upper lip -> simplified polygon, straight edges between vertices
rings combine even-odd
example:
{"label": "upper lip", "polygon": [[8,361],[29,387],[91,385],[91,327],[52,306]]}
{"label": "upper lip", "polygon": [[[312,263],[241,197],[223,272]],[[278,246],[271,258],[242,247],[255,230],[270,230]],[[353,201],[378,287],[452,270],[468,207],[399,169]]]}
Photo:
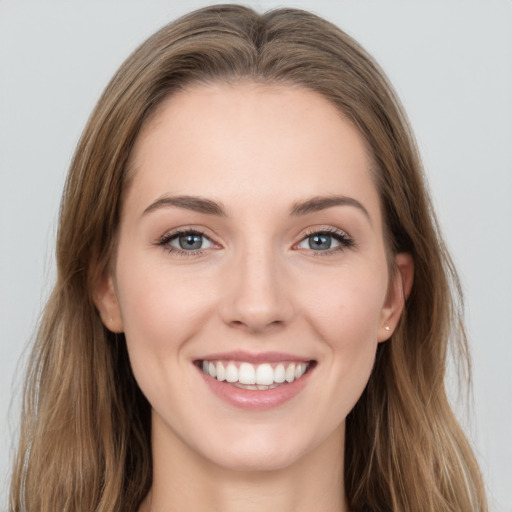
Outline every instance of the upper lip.
{"label": "upper lip", "polygon": [[234,351],[209,354],[199,358],[197,360],[218,361],[216,360],[234,361],[247,362],[255,364],[269,362],[268,363],[289,361],[292,362],[307,362],[312,361],[312,358],[304,357],[293,354],[281,352],[269,352],[255,353],[238,350]]}

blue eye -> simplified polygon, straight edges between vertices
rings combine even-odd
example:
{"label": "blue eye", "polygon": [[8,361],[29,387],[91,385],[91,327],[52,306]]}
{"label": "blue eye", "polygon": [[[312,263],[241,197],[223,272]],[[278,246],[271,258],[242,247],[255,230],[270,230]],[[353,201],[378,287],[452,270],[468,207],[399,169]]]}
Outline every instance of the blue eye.
{"label": "blue eye", "polygon": [[211,241],[201,234],[195,233],[186,233],[175,236],[170,242],[170,245],[178,248],[184,250],[198,250],[207,248],[211,246]]}
{"label": "blue eye", "polygon": [[166,247],[171,252],[185,252],[192,253],[206,249],[207,249],[213,246],[213,242],[202,233],[194,231],[184,231],[182,232],[176,232],[165,236],[159,241],[159,245]]}
{"label": "blue eye", "polygon": [[307,239],[309,248],[315,250],[326,250],[331,248],[333,240],[331,236],[324,234],[316,234],[308,237]]}
{"label": "blue eye", "polygon": [[353,241],[344,233],[336,230],[332,232],[328,231],[321,231],[309,234],[298,244],[297,248],[311,250],[317,252],[323,252],[331,250],[339,250],[353,246]]}

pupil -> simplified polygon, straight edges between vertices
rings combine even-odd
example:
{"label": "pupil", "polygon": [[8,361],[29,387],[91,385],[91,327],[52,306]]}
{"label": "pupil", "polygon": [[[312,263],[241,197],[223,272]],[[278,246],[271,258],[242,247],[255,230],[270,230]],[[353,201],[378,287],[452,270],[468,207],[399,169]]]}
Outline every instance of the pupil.
{"label": "pupil", "polygon": [[331,246],[331,237],[327,235],[323,234],[316,234],[311,236],[309,240],[309,244],[311,249],[329,249]]}
{"label": "pupil", "polygon": [[188,235],[183,235],[179,237],[179,242],[180,248],[185,249],[200,249],[202,244],[202,236],[197,234],[186,234]]}

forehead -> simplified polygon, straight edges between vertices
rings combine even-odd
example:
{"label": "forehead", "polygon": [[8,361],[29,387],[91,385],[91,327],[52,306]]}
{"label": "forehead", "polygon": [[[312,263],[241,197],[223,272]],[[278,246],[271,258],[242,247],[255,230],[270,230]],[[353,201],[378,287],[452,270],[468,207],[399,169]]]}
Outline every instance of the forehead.
{"label": "forehead", "polygon": [[240,83],[235,85],[225,84],[197,85],[173,95],[162,103],[140,132],[131,156],[131,168],[134,174],[129,194],[135,190],[138,196],[156,197],[163,194],[190,194],[229,200],[245,196],[244,201],[251,199],[261,202],[295,200],[300,196],[345,194],[370,203],[379,201],[370,170],[370,161],[364,140],[350,122],[329,102],[319,94],[307,89],[291,86]]}

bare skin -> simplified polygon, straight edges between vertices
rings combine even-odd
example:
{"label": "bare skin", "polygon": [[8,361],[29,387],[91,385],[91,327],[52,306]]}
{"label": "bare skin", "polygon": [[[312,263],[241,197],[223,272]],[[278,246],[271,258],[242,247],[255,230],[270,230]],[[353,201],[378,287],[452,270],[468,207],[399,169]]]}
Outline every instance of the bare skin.
{"label": "bare skin", "polygon": [[[341,454],[343,447],[343,440],[337,431],[323,446],[299,460],[291,466],[278,470],[233,472],[205,462],[192,451],[186,449],[182,451],[183,445],[179,443],[173,444],[158,452],[154,461],[155,477],[151,491],[139,512],[177,511],[184,510],[235,512],[242,510],[249,512],[257,512],[277,510],[288,512],[305,512],[315,510],[330,512],[339,512],[348,511],[340,485],[343,478],[342,459],[332,456],[332,449]],[[163,455],[171,454],[179,464],[171,464]],[[166,441],[155,438],[152,443],[161,448]]]}
{"label": "bare skin", "polygon": [[[124,199],[115,267],[98,285],[94,298],[108,329],[125,333],[130,359],[137,382],[152,406],[153,487],[140,511],[277,511],[282,512],[347,511],[343,480],[344,421],[363,391],[372,370],[377,345],[390,337],[403,310],[403,297],[412,284],[413,267],[409,254],[396,255],[397,273],[390,277],[378,194],[372,179],[365,144],[357,131],[321,96],[305,89],[240,83],[196,86],[167,99],[143,129],[136,142],[131,161],[134,177]],[[208,365],[241,365],[244,360],[256,368],[267,357],[274,366],[285,358],[285,366],[304,364],[304,373],[270,389],[240,391],[240,385],[219,381]]]}

